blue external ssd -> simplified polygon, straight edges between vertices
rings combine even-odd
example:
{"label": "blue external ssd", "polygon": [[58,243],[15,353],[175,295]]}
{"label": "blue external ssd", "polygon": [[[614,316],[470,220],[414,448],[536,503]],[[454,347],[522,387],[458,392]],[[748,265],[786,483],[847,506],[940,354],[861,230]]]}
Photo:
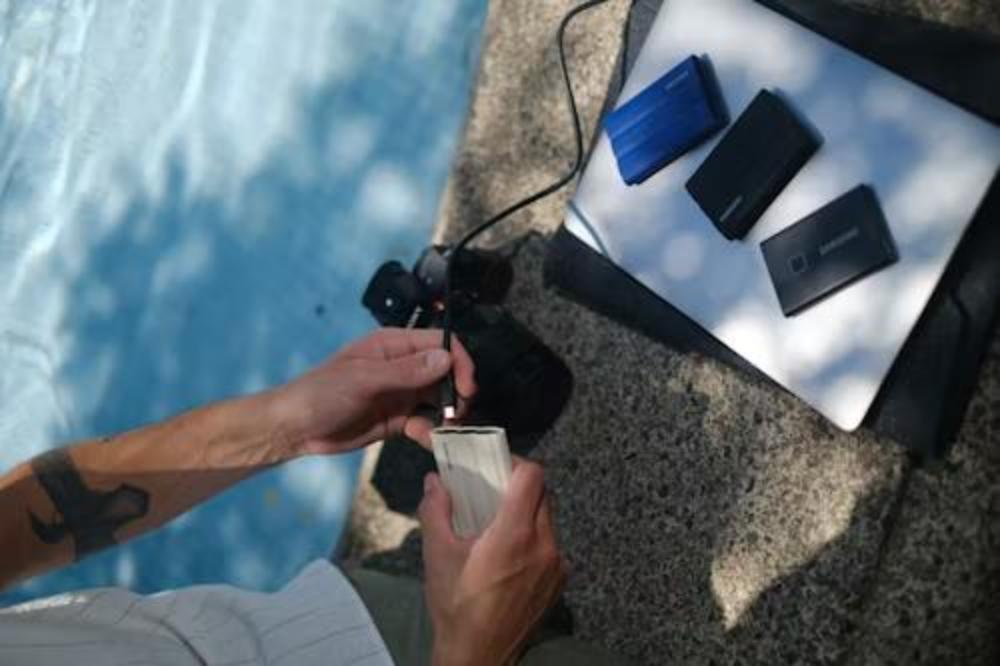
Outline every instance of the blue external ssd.
{"label": "blue external ssd", "polygon": [[722,97],[708,61],[692,55],[665,74],[606,117],[604,123],[623,181],[629,185],[639,184],[676,159],[710,137],[728,124],[728,117]]}

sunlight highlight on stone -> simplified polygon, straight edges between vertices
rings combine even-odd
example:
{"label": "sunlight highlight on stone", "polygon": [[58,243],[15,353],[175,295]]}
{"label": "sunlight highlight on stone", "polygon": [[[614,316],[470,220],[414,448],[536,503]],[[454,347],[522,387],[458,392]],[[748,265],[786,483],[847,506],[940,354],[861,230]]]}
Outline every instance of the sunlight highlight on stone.
{"label": "sunlight highlight on stone", "polygon": [[[760,596],[782,579],[811,562],[849,528],[857,499],[878,480],[875,474],[855,452],[841,448],[824,450],[811,459],[780,451],[762,465],[764,469],[751,494],[742,499],[730,517],[727,530],[722,534],[711,567],[711,588],[727,630],[734,629]],[[836,469],[838,473],[819,477],[810,471],[815,465]],[[767,504],[776,497],[782,497],[782,511],[776,511]]]}

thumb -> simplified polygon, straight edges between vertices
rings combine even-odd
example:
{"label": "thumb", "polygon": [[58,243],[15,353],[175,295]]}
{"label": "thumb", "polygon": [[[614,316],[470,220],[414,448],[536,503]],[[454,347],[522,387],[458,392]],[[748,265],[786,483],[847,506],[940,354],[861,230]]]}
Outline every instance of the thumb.
{"label": "thumb", "polygon": [[377,366],[378,370],[371,380],[382,390],[416,389],[425,387],[441,379],[450,370],[452,363],[451,353],[443,349],[432,349],[415,353],[385,362],[379,362]]}
{"label": "thumb", "polygon": [[512,471],[508,487],[502,499],[496,522],[498,531],[510,533],[523,526],[531,526],[535,524],[538,512],[545,496],[544,474],[541,466],[536,463],[525,460],[517,459]]}
{"label": "thumb", "polygon": [[426,475],[424,481],[424,495],[418,510],[418,515],[425,537],[425,541],[436,541],[452,542],[458,540],[454,534],[451,522],[451,503],[450,496],[436,473],[431,472]]}

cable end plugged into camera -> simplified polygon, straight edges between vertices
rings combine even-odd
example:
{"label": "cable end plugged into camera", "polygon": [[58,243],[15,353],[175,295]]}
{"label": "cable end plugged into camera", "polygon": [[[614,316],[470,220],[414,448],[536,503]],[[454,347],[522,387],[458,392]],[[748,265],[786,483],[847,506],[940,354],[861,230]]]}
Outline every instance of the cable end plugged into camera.
{"label": "cable end plugged into camera", "polygon": [[[457,393],[455,383],[454,369],[452,367],[441,381],[441,398],[443,422],[446,426],[457,418]],[[450,292],[446,297],[445,305],[442,348],[450,353],[451,349],[451,303],[447,301],[450,297]]]}

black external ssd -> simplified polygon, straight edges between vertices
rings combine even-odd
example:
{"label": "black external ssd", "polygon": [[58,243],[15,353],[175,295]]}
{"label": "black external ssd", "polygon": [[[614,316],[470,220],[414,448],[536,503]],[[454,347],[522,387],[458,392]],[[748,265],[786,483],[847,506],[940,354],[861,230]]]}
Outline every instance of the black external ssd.
{"label": "black external ssd", "polygon": [[686,188],[698,205],[726,238],[732,240],[743,238],[771,203],[820,146],[820,139],[812,129],[806,126],[780,97],[762,89],[687,182]]}
{"label": "black external ssd", "polygon": [[871,187],[860,185],[803,219],[761,243],[762,252],[784,314],[789,317],[853,282],[896,261],[898,257],[892,237],[874,191]]}

